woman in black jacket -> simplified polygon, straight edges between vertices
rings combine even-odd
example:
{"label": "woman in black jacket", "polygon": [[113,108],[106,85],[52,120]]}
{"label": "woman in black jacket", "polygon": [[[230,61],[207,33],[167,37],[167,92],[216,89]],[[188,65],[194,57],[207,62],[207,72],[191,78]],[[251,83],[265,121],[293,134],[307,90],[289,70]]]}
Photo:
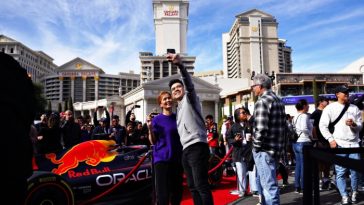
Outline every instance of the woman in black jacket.
{"label": "woman in black jacket", "polygon": [[235,164],[236,168],[237,181],[238,185],[238,190],[232,191],[231,194],[235,195],[244,196],[245,194],[247,182],[246,178],[247,174],[247,165],[246,161],[247,161],[246,157],[249,152],[249,138],[247,142],[245,135],[248,130],[248,126],[247,115],[246,111],[242,108],[239,108],[234,111],[234,117],[235,121],[229,130],[227,134],[227,139],[229,143],[233,146],[232,159]]}

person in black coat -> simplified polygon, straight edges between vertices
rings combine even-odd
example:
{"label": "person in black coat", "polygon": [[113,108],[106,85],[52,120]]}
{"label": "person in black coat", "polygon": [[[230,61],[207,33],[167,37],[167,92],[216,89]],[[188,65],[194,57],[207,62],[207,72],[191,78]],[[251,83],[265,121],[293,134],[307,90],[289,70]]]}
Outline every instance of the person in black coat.
{"label": "person in black coat", "polygon": [[72,147],[77,144],[81,142],[81,129],[79,125],[80,124],[75,123],[74,117],[73,116],[73,112],[69,110],[65,111],[65,119],[64,123],[61,127],[62,136],[64,145],[64,148],[67,149]]}
{"label": "person in black coat", "polygon": [[233,146],[232,159],[235,164],[236,168],[237,181],[238,185],[238,190],[232,191],[231,194],[242,196],[246,195],[245,194],[247,182],[246,178],[247,174],[247,165],[245,157],[248,152],[249,148],[246,137],[247,119],[247,114],[243,108],[239,108],[234,111],[234,117],[235,121],[227,133],[227,139],[229,143]]}
{"label": "person in black coat", "polygon": [[2,97],[0,98],[1,114],[3,121],[0,123],[2,132],[2,136],[0,154],[2,158],[1,162],[2,166],[0,173],[2,177],[1,184],[3,188],[1,196],[1,200],[10,202],[15,205],[24,204],[27,188],[27,179],[33,174],[32,165],[32,155],[33,157],[32,143],[29,134],[30,129],[35,117],[36,107],[36,103],[33,84],[25,69],[21,67],[17,61],[12,57],[0,51],[0,71],[1,69],[0,81],[1,93]]}

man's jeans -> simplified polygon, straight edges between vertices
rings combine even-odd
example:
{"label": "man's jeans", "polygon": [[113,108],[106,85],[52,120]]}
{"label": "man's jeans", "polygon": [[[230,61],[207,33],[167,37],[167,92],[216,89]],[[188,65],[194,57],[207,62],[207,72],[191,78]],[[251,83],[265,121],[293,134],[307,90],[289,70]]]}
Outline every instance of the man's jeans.
{"label": "man's jeans", "polygon": [[194,204],[197,205],[213,205],[213,199],[212,195],[208,181],[208,162],[210,155],[209,148],[207,143],[196,143],[191,145],[183,150],[182,161],[183,166],[186,173],[188,186],[191,192]]}
{"label": "man's jeans", "polygon": [[311,143],[309,142],[298,142],[292,144],[294,153],[295,153],[296,164],[295,169],[295,188],[299,188],[303,190],[304,187],[303,186],[304,181],[303,174],[304,169],[303,156],[303,146],[311,146]]}
{"label": "man's jeans", "polygon": [[257,174],[259,181],[256,183],[260,183],[260,187],[258,184],[258,189],[262,189],[263,190],[259,192],[262,194],[262,204],[265,205],[271,205],[280,204],[279,191],[278,184],[276,176],[276,167],[277,163],[275,159],[267,153],[262,151],[260,152],[255,152],[255,150],[253,150],[253,155],[255,162],[255,163],[257,170]]}
{"label": "man's jeans", "polygon": [[[348,194],[346,190],[346,172],[347,168],[337,165],[335,165],[336,175],[336,180],[337,186],[339,190],[342,197],[344,196],[348,196]],[[350,173],[351,185],[352,191],[357,191],[358,185],[358,172],[354,170],[350,169]],[[353,153],[349,154],[337,154],[337,156],[339,156],[354,159],[360,159],[360,157],[359,153]]]}

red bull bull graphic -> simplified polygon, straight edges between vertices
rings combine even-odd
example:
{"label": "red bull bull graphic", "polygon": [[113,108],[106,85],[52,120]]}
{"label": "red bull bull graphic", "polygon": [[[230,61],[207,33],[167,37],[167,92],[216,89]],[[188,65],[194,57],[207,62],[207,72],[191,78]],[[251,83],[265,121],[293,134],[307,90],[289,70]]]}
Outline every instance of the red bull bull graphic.
{"label": "red bull bull graphic", "polygon": [[115,149],[116,145],[116,142],[112,140],[94,140],[90,141],[87,141],[74,146],[64,154],[61,158],[57,160],[55,153],[46,154],[46,158],[50,159],[53,164],[58,164],[58,168],[55,168],[51,171],[56,174],[61,175],[72,169],[77,167],[80,162],[85,162],[87,165],[96,166],[101,162],[109,162],[113,160],[117,154]]}
{"label": "red bull bull graphic", "polygon": [[[147,154],[150,150],[148,146],[144,145],[122,146],[117,145],[114,141],[100,140],[90,140],[77,145],[72,148],[55,153],[35,156],[35,162],[38,167],[34,174],[29,180],[29,196],[26,205],[37,204],[42,204],[38,202],[50,201],[54,204],[59,204],[74,205],[65,200],[70,199],[76,204],[92,204],[96,201],[109,202],[112,204],[150,204],[152,197],[151,195],[141,198],[140,195],[145,195],[145,193],[152,193],[152,160],[151,155]],[[51,183],[47,180],[51,178],[58,179]]]}

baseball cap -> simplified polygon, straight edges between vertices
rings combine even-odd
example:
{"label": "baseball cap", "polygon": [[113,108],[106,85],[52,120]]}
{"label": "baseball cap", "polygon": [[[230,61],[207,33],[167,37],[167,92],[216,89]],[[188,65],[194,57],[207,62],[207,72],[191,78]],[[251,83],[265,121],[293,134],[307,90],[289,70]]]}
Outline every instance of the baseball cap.
{"label": "baseball cap", "polygon": [[318,102],[329,101],[329,99],[323,96],[318,96],[317,101]]}
{"label": "baseball cap", "polygon": [[347,93],[353,91],[348,87],[345,85],[341,85],[343,86],[339,86],[335,89],[335,93],[340,93],[338,92]]}

